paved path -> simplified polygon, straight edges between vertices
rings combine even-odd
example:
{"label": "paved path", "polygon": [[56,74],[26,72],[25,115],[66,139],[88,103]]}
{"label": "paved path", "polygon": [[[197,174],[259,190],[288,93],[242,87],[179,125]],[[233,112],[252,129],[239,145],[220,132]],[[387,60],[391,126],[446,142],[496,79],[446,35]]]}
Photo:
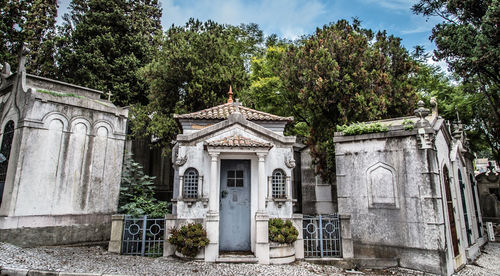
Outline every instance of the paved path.
{"label": "paved path", "polygon": [[[59,275],[85,275],[82,273],[92,273],[87,275],[104,275],[108,274],[117,275],[277,275],[281,276],[302,275],[425,275],[420,272],[403,269],[371,270],[365,270],[361,273],[353,273],[334,266],[313,264],[305,262],[299,262],[289,265],[228,264],[217,264],[191,261],[191,262],[182,261],[174,258],[152,258],[132,256],[124,256],[110,253],[97,246],[85,247],[53,247],[21,248],[5,243],[0,243],[0,266],[4,271],[9,269],[23,272],[26,276],[27,271],[34,269],[44,271],[60,272]],[[468,265],[456,275],[500,275],[500,243],[489,243],[480,258],[472,265]]]}

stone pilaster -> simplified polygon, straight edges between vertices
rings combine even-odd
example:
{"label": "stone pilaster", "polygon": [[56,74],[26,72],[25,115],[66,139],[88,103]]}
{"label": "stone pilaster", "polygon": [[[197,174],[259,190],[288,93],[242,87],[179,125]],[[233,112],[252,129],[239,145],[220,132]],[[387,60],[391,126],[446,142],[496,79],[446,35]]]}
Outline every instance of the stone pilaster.
{"label": "stone pilaster", "polygon": [[175,228],[177,225],[177,216],[175,215],[170,214],[166,214],[165,219],[165,233],[164,237],[165,237],[164,243],[163,256],[167,257],[175,254],[175,245],[170,244],[168,241],[171,235],[170,233],[170,229]]}
{"label": "stone pilaster", "polygon": [[293,214],[292,219],[293,224],[296,229],[297,229],[299,234],[298,233],[297,242],[296,240],[294,244],[295,250],[295,258],[301,260],[299,259],[304,259],[304,248],[303,231],[302,226],[303,228],[303,215],[301,214]]}
{"label": "stone pilaster", "polygon": [[256,224],[256,241],[255,254],[258,259],[260,264],[269,264],[269,245],[268,228],[269,216],[264,212],[260,212],[258,211],[255,217],[256,221],[255,226]]}
{"label": "stone pilaster", "polygon": [[108,249],[109,253],[110,252],[121,254],[122,244],[123,231],[124,221],[124,215],[117,215],[112,215],[111,234]]}
{"label": "stone pilaster", "polygon": [[210,241],[205,250],[205,261],[210,262],[215,262],[219,254],[219,184],[217,180],[217,175],[218,161],[219,153],[210,153],[211,159],[211,165],[209,189],[209,210],[207,213],[205,223],[206,221],[206,226],[207,236]]}
{"label": "stone pilaster", "polygon": [[205,262],[215,262],[219,254],[219,216],[218,212],[209,211],[206,216],[205,222],[206,226],[207,236],[209,240],[209,244],[205,248]]}
{"label": "stone pilaster", "polygon": [[351,229],[350,215],[340,215],[341,233],[342,251],[342,255],[343,259],[349,259],[354,258],[353,243]]}

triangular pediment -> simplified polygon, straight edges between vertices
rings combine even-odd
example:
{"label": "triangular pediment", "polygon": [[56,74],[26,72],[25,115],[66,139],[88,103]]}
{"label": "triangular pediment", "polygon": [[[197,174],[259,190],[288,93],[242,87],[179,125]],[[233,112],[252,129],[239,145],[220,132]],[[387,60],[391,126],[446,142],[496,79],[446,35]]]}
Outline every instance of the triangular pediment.
{"label": "triangular pediment", "polygon": [[228,116],[228,119],[222,121],[195,132],[187,134],[179,134],[177,137],[177,141],[181,143],[196,143],[202,141],[208,142],[236,135],[239,135],[246,138],[253,139],[258,142],[277,144],[275,143],[291,145],[294,144],[296,140],[296,136],[285,136],[272,131],[248,120],[241,114],[237,113],[233,113]]}

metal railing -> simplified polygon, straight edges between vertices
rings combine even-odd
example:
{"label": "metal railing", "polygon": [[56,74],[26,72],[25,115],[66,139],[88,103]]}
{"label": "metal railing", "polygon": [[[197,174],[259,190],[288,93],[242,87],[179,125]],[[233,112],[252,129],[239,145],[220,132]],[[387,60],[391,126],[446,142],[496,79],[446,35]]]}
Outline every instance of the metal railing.
{"label": "metal railing", "polygon": [[134,255],[158,257],[163,255],[163,248],[165,229],[165,218],[149,218],[146,216],[139,218],[133,218],[129,216],[125,216],[124,220],[124,224],[122,244],[122,254],[127,255]]}
{"label": "metal railing", "polygon": [[307,258],[313,258],[338,257],[342,257],[340,227],[340,218],[337,214],[330,215],[308,216],[304,215],[303,222],[304,255]]}

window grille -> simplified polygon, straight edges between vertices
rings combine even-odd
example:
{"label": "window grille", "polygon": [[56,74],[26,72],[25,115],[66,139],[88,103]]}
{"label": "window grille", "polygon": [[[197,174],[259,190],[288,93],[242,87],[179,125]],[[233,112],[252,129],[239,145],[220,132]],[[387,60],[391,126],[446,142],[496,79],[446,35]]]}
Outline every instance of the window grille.
{"label": "window grille", "polygon": [[244,185],[244,175],[243,170],[228,170],[227,175],[227,187],[243,187]]}
{"label": "window grille", "polygon": [[193,168],[189,168],[185,171],[184,176],[184,187],[183,191],[184,191],[183,197],[186,198],[197,198],[198,196],[198,185],[199,179],[197,170]]}
{"label": "window grille", "polygon": [[286,198],[286,193],[285,189],[286,183],[286,176],[284,172],[280,169],[275,169],[272,175],[272,194],[273,198]]}

